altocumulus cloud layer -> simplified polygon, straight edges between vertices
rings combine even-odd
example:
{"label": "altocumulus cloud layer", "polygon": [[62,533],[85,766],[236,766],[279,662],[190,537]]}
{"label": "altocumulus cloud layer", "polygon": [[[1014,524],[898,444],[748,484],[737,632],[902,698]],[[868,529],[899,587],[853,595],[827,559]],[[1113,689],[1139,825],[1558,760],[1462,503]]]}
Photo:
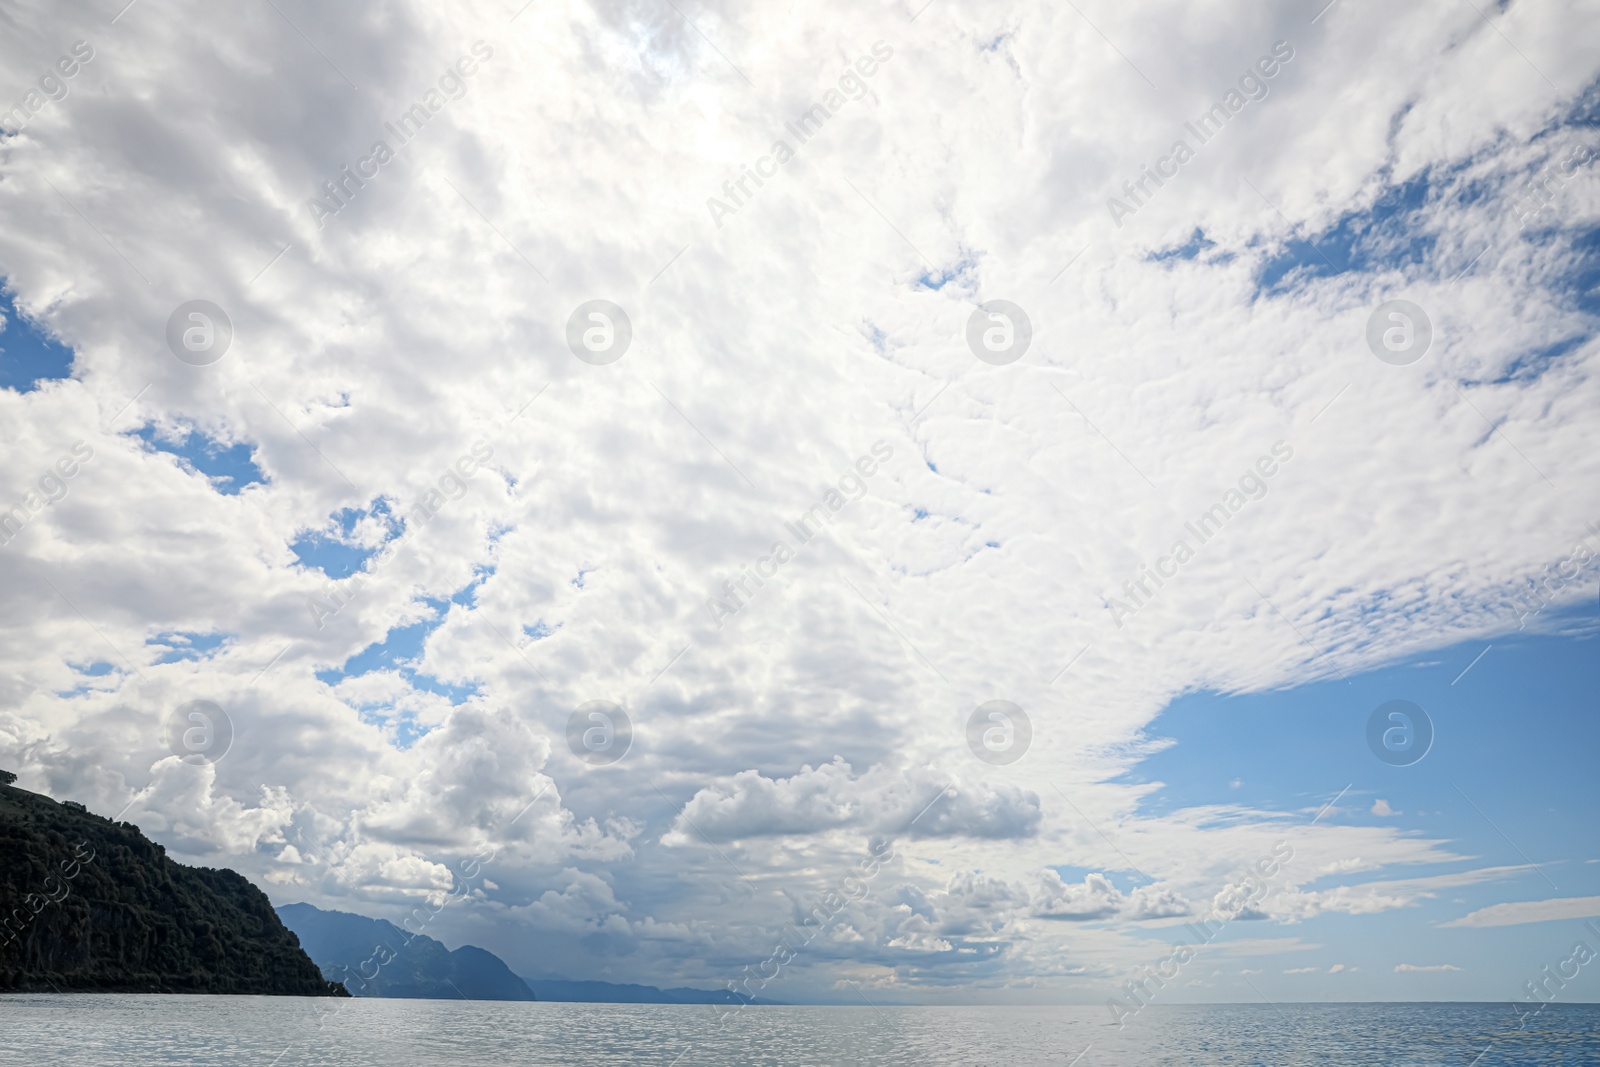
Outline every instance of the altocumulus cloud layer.
{"label": "altocumulus cloud layer", "polygon": [[[1151,958],[1143,930],[1204,915],[1278,839],[1295,852],[1256,915],[1263,945],[1312,914],[1399,909],[1448,887],[1406,868],[1458,857],[1447,840],[1313,816],[1346,782],[1308,782],[1305,811],[1217,805],[1152,814],[1123,774],[1156,748],[1151,720],[1178,693],[1269,689],[1356,671],[1509,626],[1506,599],[1596,521],[1596,401],[1592,237],[1600,209],[1595,122],[1595,4],[1420,5],[1104,4],[673,5],[602,1],[349,9],[310,4],[11,5],[0,40],[0,103],[25,107],[0,138],[0,272],[14,308],[0,345],[29,329],[72,349],[71,375],[0,393],[0,503],[28,520],[0,551],[0,761],[34,787],[134,820],[187,860],[235,867],[286,899],[391,916],[447,893],[458,861],[494,848],[481,885],[436,921],[525,968],[666,984],[734,979],[888,840],[893,854],[792,963],[783,996],[824,993],[847,980],[910,997],[1016,991],[1101,1000],[1107,979]],[[1373,308],[1400,297],[1426,309],[1432,346],[1408,367],[1379,362],[1364,340]],[[1027,710],[1032,744],[1015,764],[978,761],[965,740],[972,709],[1000,698]],[[610,766],[581,761],[567,742],[568,716],[592,699],[627,709],[632,748]],[[211,300],[232,322],[228,352],[206,367],[173,358],[168,318],[187,300]],[[978,304],[1012,300],[1032,321],[1028,351],[1005,366],[975,359],[965,337]],[[234,735],[223,759],[182,762],[168,743],[173,709],[202,698],[226,710]],[[567,319],[597,298],[625,310],[632,342],[614,363],[575,359]],[[93,451],[70,479],[39,485],[80,440]],[[1229,518],[1202,542],[1186,526],[1221,502]],[[1186,125],[1220,105],[1226,115],[1203,143]],[[822,501],[809,541],[790,528]]]}

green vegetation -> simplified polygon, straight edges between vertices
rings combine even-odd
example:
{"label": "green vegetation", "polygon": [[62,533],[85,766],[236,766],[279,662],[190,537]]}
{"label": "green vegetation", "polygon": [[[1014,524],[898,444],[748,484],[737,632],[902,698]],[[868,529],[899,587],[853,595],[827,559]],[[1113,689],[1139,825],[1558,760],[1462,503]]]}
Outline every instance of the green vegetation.
{"label": "green vegetation", "polygon": [[290,931],[282,925],[264,893],[232,870],[188,867],[174,862],[131,823],[114,823],[83,809],[14,787],[15,775],[0,770],[0,991],[82,991],[349,996],[341,985],[326,981]]}

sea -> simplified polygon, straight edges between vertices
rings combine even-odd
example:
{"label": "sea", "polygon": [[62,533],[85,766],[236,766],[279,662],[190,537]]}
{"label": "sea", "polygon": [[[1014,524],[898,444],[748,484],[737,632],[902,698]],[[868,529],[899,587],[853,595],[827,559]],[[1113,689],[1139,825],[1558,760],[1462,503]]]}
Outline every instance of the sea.
{"label": "sea", "polygon": [[1518,1030],[1516,1014],[1504,1004],[1151,1005],[1118,1028],[1101,1007],[1035,1007],[753,1006],[719,1019],[724,1009],[689,1006],[156,995],[0,995],[0,1064],[21,1067],[107,1067],[221,1065],[234,1067],[517,1067],[528,1065],[631,1065],[746,1067],[750,1065],[1051,1065],[1055,1067],[1263,1065],[1353,1065],[1481,1067],[1600,1064],[1600,1005],[1550,1005]]}

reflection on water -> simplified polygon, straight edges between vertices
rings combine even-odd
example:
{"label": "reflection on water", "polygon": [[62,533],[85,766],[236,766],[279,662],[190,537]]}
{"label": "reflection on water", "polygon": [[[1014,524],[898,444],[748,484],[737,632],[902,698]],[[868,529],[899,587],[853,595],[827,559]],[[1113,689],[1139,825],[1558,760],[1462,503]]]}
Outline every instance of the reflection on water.
{"label": "reflection on water", "polygon": [[718,1013],[710,1007],[180,996],[0,996],[0,1063],[9,1067],[135,1065],[258,1065],[266,1067],[518,1067],[526,1065],[827,1065],[1043,1065],[1089,1067],[1109,1065],[1352,1065],[1484,1067],[1600,1064],[1600,1005],[1551,1005],[1522,1032],[1515,1029],[1516,1015],[1504,1004],[1151,1006],[1119,1031],[1103,1007],[764,1007],[742,1010],[718,1028]]}

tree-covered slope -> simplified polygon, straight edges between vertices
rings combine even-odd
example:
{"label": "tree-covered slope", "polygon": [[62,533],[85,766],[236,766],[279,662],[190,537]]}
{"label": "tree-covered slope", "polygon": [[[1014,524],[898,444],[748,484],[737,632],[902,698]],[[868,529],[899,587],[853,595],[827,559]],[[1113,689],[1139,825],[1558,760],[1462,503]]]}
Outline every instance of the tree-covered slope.
{"label": "tree-covered slope", "polygon": [[386,921],[338,911],[326,911],[301,902],[278,908],[278,914],[297,935],[326,978],[340,981],[356,996],[433,999],[510,1000],[531,1001],[538,998],[496,955],[470,944],[451,951],[437,940],[419,933],[414,935]]}
{"label": "tree-covered slope", "polygon": [[61,803],[10,785],[13,775],[0,771],[0,991],[95,991],[307,995],[349,995],[326,979],[281,922],[264,893],[232,870],[188,867],[175,862],[130,823],[113,823],[71,802]]}

